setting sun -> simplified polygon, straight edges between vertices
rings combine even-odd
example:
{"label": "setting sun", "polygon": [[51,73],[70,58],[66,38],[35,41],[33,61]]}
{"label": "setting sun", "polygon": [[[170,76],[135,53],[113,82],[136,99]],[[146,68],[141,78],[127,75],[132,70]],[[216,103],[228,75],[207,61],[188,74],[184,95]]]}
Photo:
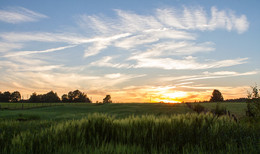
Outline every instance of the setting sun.
{"label": "setting sun", "polygon": [[167,93],[162,94],[158,99],[156,99],[154,100],[158,102],[171,103],[181,103],[183,101],[183,97],[184,99],[187,95],[187,93],[186,92],[178,91],[177,92]]}

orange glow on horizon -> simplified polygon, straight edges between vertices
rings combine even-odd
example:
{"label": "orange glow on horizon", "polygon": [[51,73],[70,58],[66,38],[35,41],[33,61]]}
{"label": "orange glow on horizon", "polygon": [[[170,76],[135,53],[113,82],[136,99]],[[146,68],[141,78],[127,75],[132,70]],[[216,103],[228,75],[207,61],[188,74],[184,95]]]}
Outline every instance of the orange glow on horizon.
{"label": "orange glow on horizon", "polygon": [[187,98],[187,93],[182,91],[177,91],[175,92],[170,92],[160,93],[160,96],[153,101],[167,103],[179,103],[183,102],[183,100],[186,96]]}

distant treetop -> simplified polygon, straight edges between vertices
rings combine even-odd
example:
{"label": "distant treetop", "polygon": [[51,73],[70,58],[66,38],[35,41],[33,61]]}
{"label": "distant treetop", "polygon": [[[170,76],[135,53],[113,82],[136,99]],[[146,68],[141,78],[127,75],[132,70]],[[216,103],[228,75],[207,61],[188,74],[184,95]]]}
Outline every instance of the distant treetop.
{"label": "distant treetop", "polygon": [[212,93],[212,95],[210,99],[210,102],[220,102],[224,101],[224,99],[220,91],[216,89],[214,89]]}

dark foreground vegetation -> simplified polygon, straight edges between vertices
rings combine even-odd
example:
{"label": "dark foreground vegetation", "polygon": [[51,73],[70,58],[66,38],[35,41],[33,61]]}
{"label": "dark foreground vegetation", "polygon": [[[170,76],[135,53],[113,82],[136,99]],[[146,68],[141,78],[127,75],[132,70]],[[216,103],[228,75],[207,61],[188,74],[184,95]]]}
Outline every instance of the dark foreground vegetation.
{"label": "dark foreground vegetation", "polygon": [[226,116],[217,117],[212,114],[190,114],[167,116],[154,116],[150,115],[138,117],[131,116],[127,118],[119,119],[103,114],[92,114],[79,120],[58,121],[34,121],[21,123],[16,121],[0,121],[0,153],[259,153],[260,147],[259,143],[260,133],[259,125],[248,125],[244,123],[238,123]]}

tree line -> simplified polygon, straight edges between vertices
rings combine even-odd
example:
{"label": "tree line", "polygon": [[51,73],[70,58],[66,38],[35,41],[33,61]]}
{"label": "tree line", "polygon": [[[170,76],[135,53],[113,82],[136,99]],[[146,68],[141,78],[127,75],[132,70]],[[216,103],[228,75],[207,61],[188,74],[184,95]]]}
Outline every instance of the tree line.
{"label": "tree line", "polygon": [[[92,101],[88,98],[86,93],[82,92],[79,90],[76,90],[68,92],[68,94],[63,94],[61,98],[60,98],[56,92],[51,91],[45,94],[37,94],[36,92],[32,93],[32,94],[28,100],[21,99],[21,95],[19,91],[15,91],[12,93],[11,93],[8,91],[2,93],[1,91],[0,94],[0,102],[22,102],[41,103],[55,103],[62,102],[66,103],[71,102],[92,103]],[[112,103],[111,96],[109,95],[105,95],[107,96],[103,99],[103,103]]]}

